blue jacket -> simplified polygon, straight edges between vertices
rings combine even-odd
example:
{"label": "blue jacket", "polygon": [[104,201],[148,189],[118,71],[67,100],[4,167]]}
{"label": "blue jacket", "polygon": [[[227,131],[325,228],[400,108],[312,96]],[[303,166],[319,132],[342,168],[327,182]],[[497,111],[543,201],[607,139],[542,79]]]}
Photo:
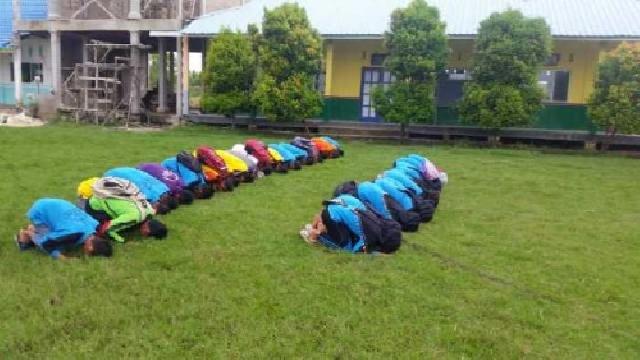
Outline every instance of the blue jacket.
{"label": "blue jacket", "polygon": [[122,167],[112,169],[105,172],[104,177],[116,177],[128,180],[135,184],[145,196],[148,201],[152,203],[158,202],[163,195],[170,192],[169,186],[145,172],[134,168]]}
{"label": "blue jacket", "polygon": [[422,195],[423,191],[410,177],[406,175],[402,169],[393,169],[385,172],[384,176],[391,178],[399,182],[407,188],[412,190],[418,195]]}
{"label": "blue jacket", "polygon": [[[357,241],[349,244],[341,249],[354,253],[361,252],[366,244],[364,232],[361,225],[359,216],[356,211],[357,209],[366,210],[366,208],[362,202],[350,195],[342,195],[335,199],[339,203],[327,205],[327,211],[330,217],[334,222],[345,225],[349,230],[356,237]],[[333,243],[330,239],[321,237],[320,241],[330,247]]]}
{"label": "blue jacket", "polygon": [[395,200],[401,205],[404,210],[412,210],[414,207],[412,198],[404,192],[408,190],[406,187],[397,181],[391,178],[383,177],[376,180],[375,183],[378,185]]}
{"label": "blue jacket", "polygon": [[399,169],[403,171],[406,175],[410,177],[411,179],[418,180],[422,179],[422,176],[420,171],[419,168],[412,164],[407,162],[401,161],[397,161],[395,165],[395,169]]}
{"label": "blue jacket", "polygon": [[[53,199],[42,199],[35,202],[27,214],[29,221],[36,229],[36,233],[32,240],[39,248],[48,253],[54,258],[58,258],[64,250],[82,245],[88,238],[96,232],[98,222],[86,213],[68,201]],[[74,243],[60,241],[65,237],[74,234],[82,234]]]}
{"label": "blue jacket", "polygon": [[287,162],[293,162],[296,160],[296,156],[293,153],[283,146],[279,144],[269,144],[268,147],[275,149],[282,156],[284,161]]}
{"label": "blue jacket", "polygon": [[162,162],[162,166],[174,172],[180,176],[187,186],[197,185],[206,183],[206,179],[205,179],[203,174],[195,172],[178,162],[176,157],[171,157],[166,159]]}
{"label": "blue jacket", "polygon": [[392,219],[391,214],[386,205],[385,197],[386,193],[379,185],[372,182],[363,182],[358,185],[357,191],[358,193],[358,198],[364,202],[369,204],[376,213],[386,219]]}
{"label": "blue jacket", "polygon": [[308,157],[308,153],[305,151],[293,145],[284,143],[279,146],[283,147],[297,157],[301,157],[306,159]]}

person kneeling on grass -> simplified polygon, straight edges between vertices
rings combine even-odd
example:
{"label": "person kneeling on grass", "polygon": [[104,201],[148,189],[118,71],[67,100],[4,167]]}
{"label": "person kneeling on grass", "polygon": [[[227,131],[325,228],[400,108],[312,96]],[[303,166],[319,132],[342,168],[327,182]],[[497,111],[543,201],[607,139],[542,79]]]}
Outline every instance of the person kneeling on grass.
{"label": "person kneeling on grass", "polygon": [[315,216],[312,223],[307,225],[300,233],[304,240],[310,244],[324,246],[331,249],[337,249],[355,253],[393,253],[399,249],[402,239],[399,225],[394,222],[386,222],[371,211],[359,200],[349,195],[342,195],[332,200],[324,202],[324,208],[321,213]]}
{"label": "person kneeling on grass", "polygon": [[237,179],[237,183],[244,182],[246,183],[253,182],[255,179],[252,174],[249,170],[249,166],[240,158],[236,156],[229,151],[225,150],[216,150],[216,154],[224,161],[230,173]]}
{"label": "person kneeling on grass", "polygon": [[[385,191],[380,185],[373,182],[365,182],[359,183],[355,181],[348,181],[338,186],[334,192],[334,196],[347,195],[352,195],[360,200],[379,216],[385,219],[395,221],[401,226],[401,230],[405,232],[417,232],[420,224],[420,216],[415,212],[411,210],[405,210],[401,204]],[[405,196],[409,199],[408,195]]]}
{"label": "person kneeling on grass", "polygon": [[202,166],[198,160],[186,151],[184,151],[176,156],[165,159],[161,164],[164,167],[178,174],[184,181],[187,189],[194,193],[194,194],[197,199],[210,199],[214,194],[213,185],[207,182],[202,170]]}
{"label": "person kneeling on grass", "polygon": [[295,154],[291,152],[287,149],[279,144],[272,143],[268,145],[270,149],[277,151],[283,159],[283,161],[287,163],[289,169],[299,170],[301,169],[302,161],[298,160]]}
{"label": "person kneeling on grass", "polygon": [[86,213],[68,201],[55,199],[42,199],[35,202],[27,214],[30,224],[16,235],[15,240],[21,251],[36,247],[47,253],[55,259],[64,259],[68,257],[62,253],[82,247],[84,254],[90,256],[112,257],[112,247],[109,241],[96,235],[98,222]]}
{"label": "person kneeling on grass", "polygon": [[181,177],[176,173],[164,167],[158,163],[146,163],[138,165],[138,169],[147,173],[165,184],[169,189],[171,195],[182,205],[189,205],[193,203],[194,199],[194,194],[190,190],[186,189],[186,185]]}
{"label": "person kneeling on grass", "polygon": [[162,182],[145,172],[132,167],[121,167],[111,169],[105,172],[103,176],[108,177],[119,178],[127,180],[136,185],[140,190],[146,199],[151,203],[158,214],[165,214],[169,212],[173,209],[177,208],[178,204],[177,200],[172,196],[170,194],[170,189]]}
{"label": "person kneeling on grass", "polygon": [[106,177],[97,180],[92,187],[92,195],[85,203],[84,210],[100,223],[99,235],[107,235],[117,242],[126,242],[120,233],[138,226],[142,235],[146,237],[165,238],[168,232],[165,225],[151,218],[155,213],[154,209],[137,187],[132,183],[123,179]]}
{"label": "person kneeling on grass", "polygon": [[433,217],[435,209],[433,203],[428,200],[424,200],[418,196],[410,189],[404,186],[403,184],[392,178],[386,177],[380,177],[374,182],[379,186],[392,198],[399,204],[403,210],[416,213],[419,217],[421,222],[426,223],[430,222]]}

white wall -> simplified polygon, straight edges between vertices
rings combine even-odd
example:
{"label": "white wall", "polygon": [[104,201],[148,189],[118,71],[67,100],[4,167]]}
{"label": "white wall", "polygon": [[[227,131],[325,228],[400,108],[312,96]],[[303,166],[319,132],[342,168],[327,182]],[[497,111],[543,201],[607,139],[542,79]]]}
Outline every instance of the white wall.
{"label": "white wall", "polygon": [[11,72],[12,70],[11,65],[13,58],[13,53],[0,53],[0,83],[9,83],[11,78]]}
{"label": "white wall", "polygon": [[43,74],[44,78],[43,85],[51,86],[52,82],[51,58],[50,45],[50,40],[41,38],[31,37],[33,38],[22,39],[22,63],[43,63]]}
{"label": "white wall", "polygon": [[[51,67],[50,42],[48,38],[45,39],[41,38],[34,37],[30,38],[23,38],[21,42],[22,44],[22,63],[42,63],[44,80],[43,85],[51,86],[51,75],[52,77]],[[13,57],[12,53],[0,53],[0,82],[5,83],[11,82],[11,74],[12,70],[11,65],[13,61]]]}

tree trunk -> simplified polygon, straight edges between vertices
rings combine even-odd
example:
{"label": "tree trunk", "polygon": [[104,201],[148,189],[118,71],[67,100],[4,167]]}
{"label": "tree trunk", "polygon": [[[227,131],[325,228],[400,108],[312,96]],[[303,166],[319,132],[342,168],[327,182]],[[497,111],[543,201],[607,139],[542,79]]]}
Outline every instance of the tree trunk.
{"label": "tree trunk", "polygon": [[406,123],[402,122],[401,124],[400,122],[400,139],[402,144],[405,144],[406,142]]}
{"label": "tree trunk", "polygon": [[601,148],[601,151],[605,152],[608,151],[613,140],[613,138],[616,134],[616,130],[615,127],[609,127],[606,132],[605,138],[603,140]]}

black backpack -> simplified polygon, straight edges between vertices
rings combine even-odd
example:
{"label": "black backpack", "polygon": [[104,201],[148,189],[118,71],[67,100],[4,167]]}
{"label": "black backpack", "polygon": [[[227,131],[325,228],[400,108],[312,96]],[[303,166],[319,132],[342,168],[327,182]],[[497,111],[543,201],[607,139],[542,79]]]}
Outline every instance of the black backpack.
{"label": "black backpack", "polygon": [[400,224],[402,231],[407,232],[417,232],[421,221],[420,217],[417,212],[405,210],[397,201],[388,195],[385,195],[385,202],[394,220]]}
{"label": "black backpack", "polygon": [[367,243],[367,252],[380,252],[388,254],[394,253],[400,248],[402,240],[401,226],[396,221],[380,217],[372,211],[368,210],[359,210],[358,208],[357,212]]}
{"label": "black backpack", "polygon": [[202,173],[202,165],[199,160],[187,151],[183,151],[178,154],[176,158],[178,163],[179,163],[186,167],[190,170],[197,173]]}
{"label": "black backpack", "polygon": [[426,223],[430,222],[432,220],[435,210],[435,205],[433,201],[424,199],[419,196],[412,191],[409,190],[404,193],[408,194],[411,198],[414,206],[413,212],[414,210],[419,216],[421,222]]}

